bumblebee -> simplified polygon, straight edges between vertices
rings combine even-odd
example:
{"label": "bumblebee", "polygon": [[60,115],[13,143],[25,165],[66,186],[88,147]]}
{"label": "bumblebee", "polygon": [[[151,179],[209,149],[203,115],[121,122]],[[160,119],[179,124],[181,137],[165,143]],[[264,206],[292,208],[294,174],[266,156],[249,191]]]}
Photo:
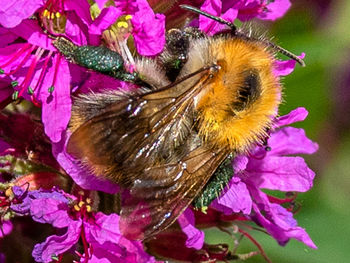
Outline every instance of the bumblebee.
{"label": "bumblebee", "polygon": [[167,32],[167,42],[163,52],[156,59],[140,58],[135,61],[135,70],[132,74],[126,70],[121,55],[104,47],[78,46],[63,38],[58,38],[55,42],[56,47],[68,59],[87,68],[104,73],[121,80],[137,84],[141,88],[131,91],[110,91],[80,95],[74,102],[70,127],[72,134],[68,143],[68,152],[96,175],[113,181],[126,189],[122,199],[120,228],[125,236],[131,239],[143,239],[153,236],[173,223],[177,218],[191,203],[197,208],[206,208],[217,197],[233,175],[231,160],[235,155],[248,152],[255,144],[263,144],[267,137],[281,101],[281,87],[279,79],[274,73],[275,53],[280,51],[303,65],[303,61],[291,53],[268,41],[253,37],[238,30],[233,24],[189,6],[181,6],[185,9],[204,15],[229,26],[230,30],[211,37],[194,28],[174,29]]}

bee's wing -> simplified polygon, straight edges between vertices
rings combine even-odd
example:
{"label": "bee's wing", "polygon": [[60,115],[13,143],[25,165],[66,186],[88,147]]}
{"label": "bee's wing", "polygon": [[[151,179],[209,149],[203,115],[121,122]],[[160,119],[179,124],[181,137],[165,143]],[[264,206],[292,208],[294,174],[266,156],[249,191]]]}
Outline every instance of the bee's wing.
{"label": "bee's wing", "polygon": [[124,196],[122,205],[120,227],[122,234],[131,239],[144,239],[154,235],[171,225],[199,193],[220,164],[227,156],[227,152],[225,149],[219,150],[210,149],[204,146],[198,146],[186,154],[179,162],[166,164],[150,167],[143,172],[134,183],[130,190],[129,195]]}
{"label": "bee's wing", "polygon": [[114,99],[107,98],[112,94],[107,94],[105,99],[115,101],[102,109],[95,109],[92,102],[94,98],[89,98],[80,102],[77,111],[98,112],[74,131],[69,140],[67,151],[76,158],[81,160],[98,175],[108,177],[119,183],[126,185],[134,179],[127,176],[120,178],[118,174],[122,173],[127,175],[141,172],[154,164],[171,157],[174,153],[176,148],[181,145],[191,132],[194,122],[194,98],[199,92],[203,84],[208,78],[208,73],[204,72],[179,84],[142,94],[116,94]]}

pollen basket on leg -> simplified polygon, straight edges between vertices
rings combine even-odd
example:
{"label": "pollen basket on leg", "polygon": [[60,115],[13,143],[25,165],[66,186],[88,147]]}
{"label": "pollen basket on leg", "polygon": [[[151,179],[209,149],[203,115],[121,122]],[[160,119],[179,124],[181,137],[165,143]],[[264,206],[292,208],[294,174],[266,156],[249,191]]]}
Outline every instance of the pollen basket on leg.
{"label": "pollen basket on leg", "polygon": [[207,55],[209,60],[203,63],[216,63],[219,67],[218,72],[213,77],[200,94],[196,107],[198,113],[199,127],[199,133],[203,139],[208,143],[218,147],[229,147],[232,151],[239,152],[247,152],[253,143],[260,142],[266,135],[266,131],[271,125],[273,119],[276,115],[278,106],[280,104],[281,90],[279,80],[273,73],[274,56],[269,52],[264,44],[258,41],[246,40],[239,38],[220,38],[209,41]]}

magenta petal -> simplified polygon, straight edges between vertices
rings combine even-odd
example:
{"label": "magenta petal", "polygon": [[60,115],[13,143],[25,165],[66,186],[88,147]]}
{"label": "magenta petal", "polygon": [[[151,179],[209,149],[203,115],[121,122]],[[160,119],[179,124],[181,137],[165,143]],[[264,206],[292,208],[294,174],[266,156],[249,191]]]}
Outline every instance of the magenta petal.
{"label": "magenta petal", "polygon": [[99,15],[93,22],[89,28],[89,33],[92,34],[99,35],[116,21],[123,13],[122,11],[118,9],[113,6],[110,6],[110,7],[102,9],[101,13]]}
{"label": "magenta petal", "polygon": [[[291,59],[291,60],[282,61],[278,60],[275,61],[275,67],[274,72],[276,76],[284,76],[288,75],[293,72],[296,65],[296,61]],[[299,56],[298,57],[302,59],[305,57],[305,53],[303,53]]]}
{"label": "magenta petal", "polygon": [[[46,75],[41,89],[40,98],[42,102],[42,120],[44,124],[45,132],[52,142],[58,143],[61,139],[62,133],[66,130],[68,123],[70,119],[70,114],[72,103],[70,93],[70,75],[69,70],[68,63],[57,54],[53,60],[53,65],[48,71]],[[54,81],[54,91],[50,94],[48,90],[52,85]],[[53,80],[57,76],[56,82]]]}
{"label": "magenta petal", "polygon": [[112,25],[122,13],[122,12],[113,6],[109,6],[111,7],[105,8],[103,9],[100,14],[94,21],[90,26],[88,32],[89,30],[89,44],[92,45],[98,45],[100,44],[101,36],[102,32]]}
{"label": "magenta petal", "polygon": [[75,12],[83,23],[88,26],[89,25],[92,23],[92,20],[90,12],[90,6],[88,1],[83,1],[69,0],[65,0],[64,2],[63,0],[65,10],[67,11],[69,10]]}
{"label": "magenta petal", "polygon": [[81,19],[78,14],[72,11],[68,11],[70,12],[67,12],[67,19],[65,27],[65,33],[68,37],[68,38],[74,42],[79,45],[86,45],[88,44],[87,33],[88,35],[88,30],[86,26]]}
{"label": "magenta petal", "polygon": [[291,127],[285,127],[279,130],[278,130],[272,134],[268,141],[269,146],[271,147],[271,151],[268,154],[268,156],[275,155],[273,156],[284,155],[307,154],[311,154],[315,153],[318,149],[318,144],[314,142],[307,138],[306,134],[304,129],[297,128]]}
{"label": "magenta petal", "polygon": [[[116,244],[110,243],[108,243],[101,246],[93,244],[93,248],[91,258],[89,258],[88,262],[91,263],[121,263],[123,262],[128,263],[133,263],[137,261],[133,260],[128,260],[125,249],[120,247]],[[82,257],[80,262],[84,263],[86,262],[84,257]]]}
{"label": "magenta petal", "polygon": [[38,46],[47,50],[54,51],[58,50],[52,45],[52,39],[49,38],[42,30],[38,24],[37,20],[26,19],[19,25],[15,28],[11,29],[11,32],[23,38],[29,43],[33,45]]}
{"label": "magenta petal", "polygon": [[275,156],[260,160],[255,160],[249,163],[246,170],[249,172],[249,179],[244,180],[249,182],[259,188],[264,188],[273,190],[288,191],[293,191],[304,192],[308,190],[312,187],[315,174],[306,164],[303,158],[299,157],[273,157]]}
{"label": "magenta petal", "polygon": [[1,26],[0,31],[0,47],[4,47],[10,43],[12,43],[18,36],[16,35],[10,30],[6,28],[2,28]]}
{"label": "magenta petal", "polygon": [[254,217],[268,232],[269,234],[277,240],[280,245],[284,245],[288,242],[291,237],[302,242],[313,249],[317,249],[317,247],[303,228],[297,226],[297,222],[293,217],[293,213],[289,212],[284,208],[276,204],[270,204],[268,211],[264,211],[265,217],[261,212],[255,204],[253,206],[256,213]]}
{"label": "magenta petal", "polygon": [[[201,10],[213,15],[218,16],[222,15],[221,14],[221,5],[222,5],[220,0],[207,0],[201,5]],[[200,15],[199,18],[199,26],[200,30],[207,33],[211,33],[218,26],[222,29],[223,25],[204,16]],[[220,30],[216,30],[213,34],[218,31]]]}
{"label": "magenta petal", "polygon": [[110,194],[116,193],[119,189],[118,185],[112,183],[112,182],[98,178],[91,173],[87,168],[82,167],[81,163],[77,160],[70,156],[66,151],[66,144],[69,140],[69,136],[64,135],[60,143],[53,143],[53,149],[52,147],[53,154],[61,166],[72,178],[78,185],[85,189],[92,190],[103,191],[107,193],[112,193]]}
{"label": "magenta petal", "polygon": [[11,221],[6,220],[2,220],[1,224],[0,225],[1,229],[0,234],[0,238],[3,238],[4,236],[9,234],[9,232],[10,234],[13,228],[13,225]]}
{"label": "magenta petal", "polygon": [[[213,15],[219,16],[224,19],[228,21],[234,21],[234,20],[237,16],[238,12],[239,11],[233,8],[229,8],[224,12],[226,13],[222,14],[222,5],[221,1],[217,0],[206,0],[201,7],[201,10]],[[199,27],[201,31],[205,32],[210,35],[213,35],[218,32],[223,30],[223,29],[227,28],[227,26],[213,20],[204,16],[200,15],[199,18]]]}
{"label": "magenta petal", "polygon": [[291,4],[289,0],[275,0],[273,1],[267,5],[267,11],[265,11],[259,14],[258,17],[259,19],[266,20],[275,20],[285,15],[285,14],[288,10],[290,8]]}
{"label": "magenta petal", "polygon": [[154,56],[162,51],[165,43],[165,16],[161,14],[154,14],[152,10],[146,0],[139,0],[137,1],[139,9],[132,18],[131,22],[133,26],[133,34],[135,45],[137,50],[140,55],[149,56]]}
{"label": "magenta petal", "polygon": [[102,10],[104,6],[108,1],[109,0],[95,0],[95,1],[99,8],[100,9]]}
{"label": "magenta petal", "polygon": [[243,155],[238,155],[240,156],[235,157],[233,161],[233,165],[234,173],[238,173],[246,169],[246,167],[249,161],[249,158],[247,156]]}
{"label": "magenta petal", "polygon": [[69,224],[73,224],[74,220],[71,219],[68,214],[69,209],[68,204],[56,199],[48,198],[41,198],[32,200],[30,207],[30,213],[33,219],[34,220],[41,223],[49,223],[58,228],[63,228],[69,226]]}
{"label": "magenta petal", "polygon": [[89,93],[93,92],[97,93],[99,92],[103,92],[107,90],[132,90],[132,88],[136,88],[132,84],[118,80],[114,78],[100,73],[94,72],[90,72],[88,76],[85,75],[81,75],[84,79],[82,83],[79,83],[79,93]]}
{"label": "magenta petal", "polygon": [[126,249],[126,255],[122,258],[123,260],[125,256],[125,261],[121,261],[121,262],[134,263],[152,263],[156,262],[153,256],[151,256],[144,251],[144,248],[142,242],[140,241],[129,240],[123,237],[120,241],[119,245],[125,249]]}
{"label": "magenta petal", "polygon": [[106,215],[100,212],[98,212],[95,216],[95,222],[92,224],[85,223],[84,225],[86,231],[85,231],[87,235],[92,235],[93,238],[101,245],[102,245],[106,242],[118,243],[121,236],[121,235],[119,231],[119,215],[115,214]]}
{"label": "magenta petal", "polygon": [[301,107],[300,107],[293,110],[289,113],[287,115],[281,116],[278,119],[275,125],[277,127],[285,126],[291,124],[305,120],[308,114],[308,112],[305,108]]}
{"label": "magenta petal", "polygon": [[81,221],[72,221],[68,226],[66,232],[62,235],[56,235],[50,236],[42,243],[35,245],[32,255],[37,262],[46,262],[44,263],[52,262],[52,256],[55,255],[57,256],[63,253],[69,249],[75,244],[77,243],[80,236],[81,228]]}
{"label": "magenta petal", "polygon": [[241,213],[249,215],[251,212],[252,204],[252,200],[249,192],[247,188],[245,183],[242,182],[240,178],[234,176],[230,182],[227,188],[223,192],[220,197],[214,200],[211,206],[217,210],[222,212],[227,215],[234,213]]}
{"label": "magenta petal", "polygon": [[29,0],[31,1],[23,0],[18,0],[14,1],[2,1],[1,5],[0,6],[0,22],[2,26],[10,28],[14,27],[21,23],[22,20],[30,17],[36,10],[42,6],[44,1],[42,0]]}
{"label": "magenta petal", "polygon": [[204,232],[201,231],[195,227],[195,220],[194,215],[191,209],[187,208],[180,216],[178,219],[178,222],[182,230],[186,235],[187,236],[186,245],[189,248],[193,248],[198,250],[201,249],[204,243]]}

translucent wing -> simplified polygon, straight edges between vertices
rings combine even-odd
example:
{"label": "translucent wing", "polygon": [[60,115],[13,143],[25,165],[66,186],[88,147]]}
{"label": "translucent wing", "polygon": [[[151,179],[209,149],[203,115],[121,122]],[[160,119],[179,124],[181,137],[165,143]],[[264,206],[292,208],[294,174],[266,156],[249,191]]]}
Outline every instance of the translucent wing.
{"label": "translucent wing", "polygon": [[170,226],[199,193],[220,164],[229,154],[225,149],[219,150],[208,149],[206,146],[196,146],[192,151],[187,153],[178,163],[168,163],[147,168],[143,173],[134,183],[130,190],[130,194],[124,195],[122,205],[120,227],[122,234],[130,239],[144,239],[154,235]]}
{"label": "translucent wing", "polygon": [[[189,135],[194,123],[194,99],[203,84],[208,78],[207,71],[203,72],[177,85],[173,84],[160,90],[147,92],[142,94],[136,93],[93,94],[78,100],[78,105],[72,113],[77,116],[93,116],[74,131],[68,143],[68,152],[75,157],[80,159],[98,175],[107,177],[121,184],[127,185],[134,178],[130,178],[129,174],[139,173],[157,163],[161,163],[170,158],[176,150]],[[93,102],[95,97],[101,101],[110,101],[102,108]]]}
{"label": "translucent wing", "polygon": [[[210,77],[207,68],[193,73],[185,80],[159,90],[142,93],[117,93],[104,95],[100,94],[94,95],[100,102],[94,104],[94,98],[89,97],[79,100],[75,111],[81,110],[84,121],[82,125],[75,129],[68,143],[68,152],[90,167],[97,175],[108,177],[129,191],[124,193],[122,206],[120,227],[125,235],[135,239],[146,238],[153,235],[169,226],[199,193],[215,170],[227,155],[226,150],[217,150],[204,146],[193,128],[195,123],[194,100]],[[110,100],[105,105],[101,106],[101,101]],[[76,120],[79,113],[73,113]]]}

